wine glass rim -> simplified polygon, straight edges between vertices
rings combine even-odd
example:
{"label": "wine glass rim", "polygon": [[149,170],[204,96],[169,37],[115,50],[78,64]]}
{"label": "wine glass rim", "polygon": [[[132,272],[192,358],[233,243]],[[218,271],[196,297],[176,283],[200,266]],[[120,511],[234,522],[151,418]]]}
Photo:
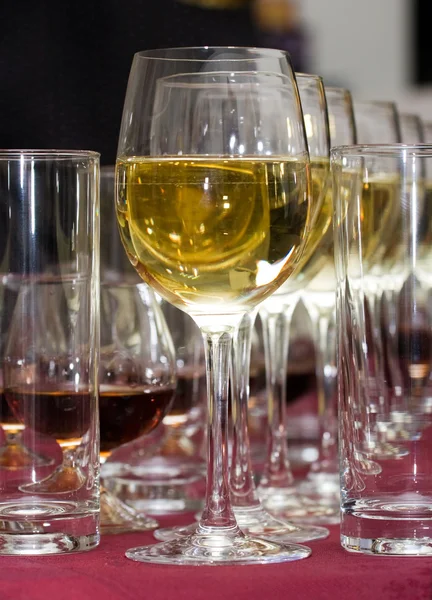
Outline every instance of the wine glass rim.
{"label": "wine glass rim", "polygon": [[316,74],[312,74],[301,72],[295,72],[295,74],[296,78],[309,79],[314,81],[318,81],[322,83],[323,83],[323,79],[322,76]]}
{"label": "wine glass rim", "polygon": [[334,161],[342,157],[372,157],[376,156],[393,158],[406,155],[428,157],[432,157],[432,143],[412,144],[395,143],[391,144],[379,144],[357,145],[342,145],[331,148],[331,156]]}
{"label": "wine glass rim", "polygon": [[354,99],[353,102],[354,106],[371,106],[383,108],[388,108],[397,111],[396,103],[392,101],[380,100],[374,100]]}
{"label": "wine glass rim", "polygon": [[[206,89],[213,87],[218,87],[227,83],[231,86],[237,84],[240,86],[244,85],[244,82],[240,81],[207,81],[202,82],[201,79],[206,78],[229,77],[233,76],[237,79],[244,78],[247,83],[257,86],[263,85],[258,80],[250,81],[258,77],[269,76],[274,77],[285,82],[290,82],[290,78],[287,74],[268,71],[241,71],[233,73],[232,70],[225,70],[223,71],[197,72],[191,73],[176,73],[159,79],[158,82],[161,85],[166,85],[175,88],[198,88],[203,87]],[[265,88],[268,89],[273,84],[269,81],[265,81]]]}
{"label": "wine glass rim", "polygon": [[64,160],[78,158],[90,158],[97,159],[101,157],[99,152],[87,150],[39,149],[0,149],[0,160],[8,159],[9,160],[34,157],[40,160],[46,159],[49,160]]}
{"label": "wine glass rim", "polygon": [[[201,62],[210,62],[214,63],[219,62],[246,62],[261,57],[276,57],[289,59],[288,53],[282,50],[270,48],[263,48],[243,46],[188,46],[184,47],[171,47],[159,49],[153,49],[136,52],[134,57],[152,60],[168,61]],[[204,58],[180,56],[182,53],[186,54],[192,51],[201,51],[199,50],[214,51],[222,50],[231,51],[241,51],[245,52],[245,56],[240,57],[220,58],[214,58],[208,57]],[[163,53],[175,53],[179,56],[167,56]],[[247,56],[246,52],[250,52],[250,56]]]}
{"label": "wine glass rim", "polygon": [[399,117],[402,118],[408,119],[412,119],[418,122],[421,122],[421,119],[419,115],[415,113],[407,112],[399,112]]}
{"label": "wine glass rim", "polygon": [[340,94],[352,96],[350,90],[347,88],[335,86],[328,86],[324,84],[325,92],[339,93]]}

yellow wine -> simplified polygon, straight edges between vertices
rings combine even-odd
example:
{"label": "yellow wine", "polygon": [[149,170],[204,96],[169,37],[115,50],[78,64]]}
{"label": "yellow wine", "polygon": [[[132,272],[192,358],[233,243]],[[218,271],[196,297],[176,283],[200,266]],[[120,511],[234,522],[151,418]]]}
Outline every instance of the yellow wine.
{"label": "yellow wine", "polygon": [[396,174],[384,174],[364,178],[363,182],[359,215],[362,241],[362,259],[370,266],[379,265],[385,257],[391,255],[395,237],[400,219],[400,203],[399,199],[400,189],[400,181]]}
{"label": "yellow wine", "polygon": [[159,158],[129,157],[117,161],[117,212],[122,239],[132,263],[145,281],[151,285],[170,302],[179,306],[189,306],[192,312],[213,314],[241,311],[257,304],[281,285],[292,271],[301,255],[304,239],[310,227],[310,188],[309,165],[306,158],[296,160],[279,157],[235,158],[167,157]]}
{"label": "yellow wine", "polygon": [[303,253],[292,275],[276,292],[277,296],[291,293],[302,288],[321,271],[326,261],[333,255],[333,242],[332,219],[333,205],[329,158],[313,158],[310,163],[311,173],[311,210],[310,229],[306,241]]}

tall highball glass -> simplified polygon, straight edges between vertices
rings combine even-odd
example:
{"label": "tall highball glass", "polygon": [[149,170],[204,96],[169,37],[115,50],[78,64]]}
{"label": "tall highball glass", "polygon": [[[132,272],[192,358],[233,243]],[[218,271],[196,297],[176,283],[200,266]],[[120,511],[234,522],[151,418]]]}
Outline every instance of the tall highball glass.
{"label": "tall highball glass", "polygon": [[240,48],[206,48],[163,49],[139,53],[134,58],[125,102],[117,159],[117,211],[123,243],[132,263],[140,274],[162,297],[190,314],[203,332],[206,353],[209,413],[207,457],[208,466],[205,508],[195,533],[188,537],[127,551],[127,557],[140,561],[177,564],[241,564],[274,562],[304,558],[311,550],[295,545],[286,546],[245,536],[237,525],[230,502],[227,436],[229,362],[233,336],[243,317],[279,287],[289,276],[301,255],[310,227],[310,196],[309,159],[297,86],[287,54],[275,50]]}
{"label": "tall highball glass", "polygon": [[[387,145],[339,147],[332,152],[335,188],[335,256],[338,285],[338,370],[340,374],[339,393],[342,491],[341,542],[347,550],[371,554],[402,555],[432,555],[432,495],[430,485],[431,456],[430,441],[432,426],[430,405],[432,389],[432,323],[431,302],[432,218],[429,181],[425,177],[425,164],[432,162],[432,146]],[[378,373],[374,372],[375,355],[381,348],[369,343],[369,297],[372,292],[369,283],[369,275],[374,266],[367,251],[371,243],[375,245],[375,234],[366,219],[370,197],[367,182],[378,168],[386,176],[389,193],[381,198],[399,206],[400,218],[393,233],[392,258],[384,263],[387,277],[395,279],[396,314],[389,331],[386,319],[381,319],[382,340],[391,335],[393,342],[384,346],[388,360],[398,371],[401,390],[396,390],[392,384],[392,374],[388,370]],[[359,460],[362,455],[368,457],[377,440],[382,444],[393,439],[393,423],[383,426],[390,418],[401,425],[405,435],[397,440],[402,451],[384,455],[374,454],[374,460],[380,470],[364,471]],[[386,389],[390,404],[381,406],[376,397],[380,389]]]}
{"label": "tall highball glass", "polygon": [[28,461],[11,469],[0,469],[0,554],[51,554],[87,550],[97,545],[99,540],[99,429],[97,395],[97,378],[99,343],[99,233],[98,213],[99,155],[93,152],[42,150],[0,151],[0,209],[2,216],[1,256],[0,260],[2,299],[1,314],[2,362],[4,398],[17,423],[21,424]]}

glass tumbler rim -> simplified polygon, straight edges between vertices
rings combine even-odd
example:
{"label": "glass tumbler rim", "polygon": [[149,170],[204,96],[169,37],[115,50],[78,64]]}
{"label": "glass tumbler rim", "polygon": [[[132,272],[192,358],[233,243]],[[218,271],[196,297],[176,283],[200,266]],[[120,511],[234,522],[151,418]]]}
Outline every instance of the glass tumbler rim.
{"label": "glass tumbler rim", "polygon": [[389,144],[361,144],[336,146],[331,149],[331,160],[335,161],[343,157],[374,157],[378,156],[386,158],[392,158],[404,155],[419,156],[424,158],[428,157],[432,157],[432,143],[412,144],[393,143]]}
{"label": "glass tumbler rim", "polygon": [[[287,51],[271,48],[261,48],[253,46],[222,46],[198,46],[170,47],[158,49],[152,49],[136,52],[133,57],[139,59],[167,61],[165,62],[175,61],[204,63],[209,62],[231,62],[235,63],[246,62],[261,57],[287,58],[290,61],[290,55]],[[241,57],[219,58],[205,57],[201,58],[190,56],[193,51],[216,51],[220,50],[243,51],[246,55]],[[170,53],[178,55],[176,56],[167,56],[163,53]]]}
{"label": "glass tumbler rim", "polygon": [[100,159],[100,152],[90,150],[60,149],[26,149],[0,149],[0,160],[15,160],[13,159],[21,160],[21,158],[29,158],[33,157],[39,160],[67,160],[79,158],[87,158]]}

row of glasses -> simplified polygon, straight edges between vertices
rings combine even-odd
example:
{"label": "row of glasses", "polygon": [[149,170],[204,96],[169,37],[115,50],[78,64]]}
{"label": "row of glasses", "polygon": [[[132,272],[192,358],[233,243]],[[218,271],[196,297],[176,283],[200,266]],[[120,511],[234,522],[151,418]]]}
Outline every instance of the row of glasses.
{"label": "row of glasses", "polygon": [[272,296],[261,305],[260,314],[263,330],[266,362],[268,417],[267,454],[263,471],[258,490],[263,502],[267,509],[284,518],[296,518],[330,521],[332,509],[301,495],[296,488],[288,456],[287,429],[285,409],[289,330],[292,316],[302,290],[313,277],[321,270],[325,257],[331,248],[332,231],[331,226],[331,196],[329,160],[330,137],[327,106],[325,92],[321,78],[315,76],[299,75],[297,78],[302,105],[309,152],[311,159],[312,196],[316,210],[311,226],[311,235],[301,261],[290,279]]}
{"label": "row of glasses", "polygon": [[[192,486],[196,482],[202,479],[203,461],[199,451],[202,444],[202,433],[205,416],[205,369],[201,335],[194,321],[185,313],[156,297],[142,281],[131,265],[123,249],[119,235],[114,203],[114,167],[108,166],[101,169],[101,220],[109,234],[101,240],[101,360],[100,375],[101,409],[112,405],[112,410],[101,416],[101,444],[103,455],[102,473],[105,489],[112,491],[110,506],[120,498],[137,510],[131,511],[122,503],[122,508],[132,513],[122,521],[126,530],[144,529],[144,520],[149,528],[156,528],[156,521],[145,518],[144,513],[163,514],[199,507],[200,500]],[[158,401],[149,393],[157,384],[159,388]],[[120,527],[121,521],[110,512],[107,526],[115,520]],[[174,373],[176,373],[174,399],[169,392],[174,384]],[[142,384],[146,384],[147,395],[142,393]]]}
{"label": "row of glasses", "polygon": [[[336,384],[337,372],[336,366],[335,321],[336,281],[334,265],[334,249],[331,243],[319,271],[302,292],[302,297],[312,322],[312,327],[315,339],[316,374],[320,441],[318,458],[312,463],[305,480],[299,484],[299,490],[307,496],[319,499],[327,504],[333,505],[338,513],[340,504],[339,493],[338,425]],[[342,145],[351,145],[356,143],[356,130],[352,98],[348,90],[341,88],[325,87],[329,117],[331,147]]]}
{"label": "row of glasses", "polygon": [[117,163],[117,212],[124,245],[137,271],[161,296],[189,313],[200,327],[204,338],[207,364],[209,415],[207,442],[208,473],[205,507],[194,533],[186,537],[128,551],[126,555],[134,560],[181,564],[247,563],[291,560],[307,556],[311,550],[294,544],[286,545],[244,535],[236,523],[230,497],[227,436],[229,367],[233,337],[243,318],[283,283],[296,267],[309,234],[313,212],[310,201],[309,158],[301,107],[294,75],[286,54],[277,51],[244,49],[205,48],[146,52],[136,55],[132,68],[124,110]]}
{"label": "row of glasses", "polygon": [[[325,528],[296,524],[276,518],[264,509],[255,485],[251,457],[247,418],[247,410],[249,398],[250,360],[252,332],[257,312],[257,308],[244,316],[235,334],[231,363],[233,438],[230,474],[231,501],[236,519],[243,532],[253,535],[264,535],[269,539],[281,542],[288,541],[299,542],[327,537],[328,532]],[[328,128],[326,118],[324,90],[321,79],[315,75],[296,74],[308,142],[309,153],[318,157],[312,167],[312,179],[314,186],[312,192],[312,215],[311,229],[316,231],[308,238],[303,256],[308,256],[307,262],[302,258],[301,264],[312,264],[322,234],[326,234],[330,221],[328,201],[325,195],[328,172],[328,159],[321,158],[328,150]],[[157,539],[169,539],[186,535],[196,530],[196,524],[189,526],[158,530],[154,533]],[[280,438],[286,435],[284,407],[275,401],[274,406],[275,417],[280,418],[284,426],[284,431],[278,431],[276,443],[280,444]],[[296,282],[296,277],[303,279],[305,269],[298,267],[299,277],[296,269],[289,279]],[[281,298],[279,289],[275,294],[276,302],[279,308]],[[272,301],[271,297],[261,305],[261,313],[266,304]],[[279,449],[278,445],[277,449],[271,448],[272,458]],[[283,452],[286,447],[286,441],[280,447]],[[274,433],[274,422],[269,429]],[[288,459],[285,452],[281,460]],[[260,490],[265,476],[260,481]],[[281,396],[281,401],[285,402],[285,398]],[[269,490],[274,494],[276,490]]]}

